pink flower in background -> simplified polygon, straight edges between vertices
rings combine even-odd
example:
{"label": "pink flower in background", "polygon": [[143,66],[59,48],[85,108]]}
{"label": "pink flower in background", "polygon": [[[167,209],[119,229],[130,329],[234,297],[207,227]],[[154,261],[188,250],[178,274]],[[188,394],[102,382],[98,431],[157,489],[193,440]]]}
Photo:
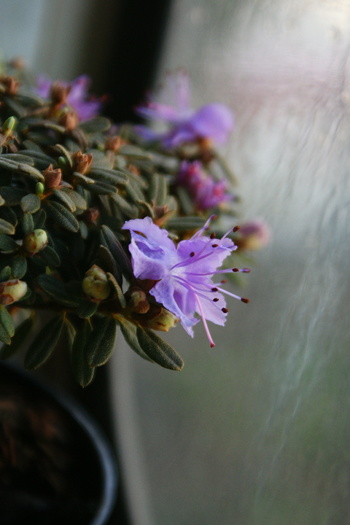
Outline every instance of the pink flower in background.
{"label": "pink flower in background", "polygon": [[225,235],[220,239],[203,235],[208,228],[210,218],[206,223],[203,228],[189,239],[181,241],[177,246],[168,236],[168,232],[154,224],[150,217],[127,221],[122,228],[129,230],[131,234],[131,243],[128,247],[132,257],[133,270],[135,277],[142,280],[146,279],[157,281],[150,292],[158,302],[179,318],[184,328],[189,335],[193,337],[193,327],[201,317],[211,347],[215,346],[208,327],[207,320],[219,325],[225,325],[227,311],[226,304],[223,293],[248,303],[248,300],[237,296],[223,289],[223,282],[213,283],[214,276],[235,271],[246,272],[250,270],[233,268],[218,270],[226,258],[237,248],[233,241]]}
{"label": "pink flower in background", "polygon": [[207,210],[218,206],[222,203],[234,199],[233,195],[227,192],[228,188],[228,185],[226,180],[215,181],[211,175],[204,171],[202,164],[198,161],[189,162],[187,161],[183,161],[180,166],[180,170],[177,175],[176,180],[177,184],[186,188],[193,199],[198,210]]}
{"label": "pink flower in background", "polygon": [[73,108],[77,114],[80,121],[88,120],[98,115],[102,107],[102,100],[87,94],[91,83],[90,78],[86,75],[81,75],[71,82],[60,81],[58,82],[54,82],[46,76],[39,76],[37,80],[36,92],[43,98],[50,98],[52,87],[58,84],[67,89],[68,93],[66,97],[65,103]]}
{"label": "pink flower in background", "polygon": [[256,219],[240,225],[238,235],[236,241],[237,244],[241,250],[254,251],[260,250],[268,244],[271,238],[271,233],[269,228],[265,221],[260,219]]}
{"label": "pink flower in background", "polygon": [[139,126],[139,130],[141,134],[145,139],[154,140],[160,140],[166,148],[171,148],[176,147],[184,143],[192,142],[203,139],[209,140],[215,143],[221,143],[225,141],[233,128],[233,118],[231,110],[225,105],[220,103],[213,103],[203,106],[197,110],[193,110],[190,106],[189,101],[189,92],[188,77],[186,73],[182,71],[178,71],[170,77],[167,85],[164,90],[163,96],[167,101],[166,105],[150,99],[145,105],[137,107],[137,113],[141,116],[153,121],[159,121],[166,124],[167,130],[163,132],[156,132],[144,126]]}

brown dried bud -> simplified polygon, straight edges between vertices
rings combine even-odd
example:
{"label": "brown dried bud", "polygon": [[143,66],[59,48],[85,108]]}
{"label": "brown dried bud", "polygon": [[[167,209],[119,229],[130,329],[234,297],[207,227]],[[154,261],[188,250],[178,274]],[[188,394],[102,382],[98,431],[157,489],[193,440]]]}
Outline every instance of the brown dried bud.
{"label": "brown dried bud", "polygon": [[19,85],[19,81],[14,78],[15,77],[7,76],[1,76],[0,78],[0,82],[3,86],[5,94],[9,96],[13,96],[17,93]]}
{"label": "brown dried bud", "polygon": [[105,146],[105,150],[108,151],[118,151],[126,142],[119,136],[111,136],[106,139]]}
{"label": "brown dried bud", "polygon": [[61,186],[60,185],[62,181],[62,172],[60,168],[54,169],[51,163],[42,173],[43,173],[45,180],[45,188],[48,189],[57,188],[55,187]]}
{"label": "brown dried bud", "polygon": [[70,111],[65,112],[60,116],[58,121],[61,125],[65,127],[66,130],[70,131],[76,128],[77,124],[78,124],[79,120],[78,116],[76,112],[72,110],[68,110]]}
{"label": "brown dried bud", "polygon": [[128,170],[132,173],[136,175],[140,175],[140,169],[136,166],[132,164],[129,164],[127,167]]}
{"label": "brown dried bud", "polygon": [[75,171],[81,174],[86,174],[89,170],[93,159],[92,155],[88,153],[84,154],[80,151],[79,151],[72,155],[73,163],[73,171]]}
{"label": "brown dried bud", "polygon": [[12,280],[0,283],[0,305],[9,305],[19,300],[26,294],[27,290],[27,283],[18,279],[14,279],[16,280]]}
{"label": "brown dried bud", "polygon": [[70,91],[70,86],[65,86],[63,85],[59,82],[53,82],[51,86],[50,93],[50,97],[53,104],[59,106],[65,103],[68,95]]}
{"label": "brown dried bud", "polygon": [[84,211],[83,215],[82,213],[82,218],[88,223],[93,223],[99,218],[100,214],[100,213],[99,209],[95,207],[91,207]]}

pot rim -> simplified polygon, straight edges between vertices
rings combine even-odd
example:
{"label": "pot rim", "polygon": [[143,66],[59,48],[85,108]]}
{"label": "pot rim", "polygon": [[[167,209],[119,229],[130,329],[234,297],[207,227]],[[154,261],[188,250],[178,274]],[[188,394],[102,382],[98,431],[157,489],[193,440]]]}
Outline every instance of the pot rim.
{"label": "pot rim", "polygon": [[66,393],[53,387],[16,364],[0,362],[0,368],[20,377],[21,381],[32,385],[37,389],[43,391],[66,412],[71,416],[81,429],[83,429],[96,452],[100,465],[102,475],[101,478],[101,489],[100,502],[98,508],[89,525],[105,525],[115,505],[117,486],[116,458],[111,447],[100,426],[90,414],[73,398]]}

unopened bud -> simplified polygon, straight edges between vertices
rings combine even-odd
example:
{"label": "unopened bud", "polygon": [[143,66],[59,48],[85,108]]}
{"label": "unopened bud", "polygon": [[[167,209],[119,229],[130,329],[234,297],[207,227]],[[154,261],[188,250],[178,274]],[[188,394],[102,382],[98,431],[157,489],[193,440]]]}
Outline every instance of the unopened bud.
{"label": "unopened bud", "polygon": [[41,182],[37,182],[35,188],[35,192],[38,197],[41,197],[43,195],[45,188],[44,184]]}
{"label": "unopened bud", "polygon": [[111,291],[109,283],[107,277],[106,273],[99,267],[97,265],[93,265],[86,273],[84,278],[82,282],[82,287],[85,294],[91,298],[97,301],[101,301],[107,299],[110,295]]}
{"label": "unopened bud", "polygon": [[46,247],[48,243],[48,239],[46,231],[41,229],[37,229],[32,232],[26,235],[23,240],[23,247],[27,254],[31,256],[36,254],[41,251]]}
{"label": "unopened bud", "polygon": [[17,123],[17,119],[15,117],[11,116],[12,117],[7,118],[3,124],[2,129],[3,133],[6,135],[10,135],[14,129]]}
{"label": "unopened bud", "polygon": [[149,329],[167,332],[172,328],[179,322],[179,318],[168,310],[163,307],[160,307],[159,310],[153,307],[152,310],[142,324]]}
{"label": "unopened bud", "polygon": [[144,314],[148,312],[150,308],[150,305],[147,299],[147,295],[146,295],[145,291],[140,288],[135,288],[128,291],[128,304],[133,312],[140,314]]}
{"label": "unopened bud", "polygon": [[0,305],[9,305],[19,300],[24,297],[27,292],[28,287],[26,282],[16,279],[0,283]]}

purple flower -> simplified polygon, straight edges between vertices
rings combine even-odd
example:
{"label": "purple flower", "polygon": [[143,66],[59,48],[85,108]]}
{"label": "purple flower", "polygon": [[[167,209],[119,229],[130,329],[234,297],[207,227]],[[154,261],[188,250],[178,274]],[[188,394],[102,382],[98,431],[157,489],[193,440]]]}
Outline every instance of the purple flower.
{"label": "purple flower", "polygon": [[189,94],[188,77],[183,71],[179,71],[170,80],[166,90],[165,99],[169,98],[168,91],[173,90],[173,105],[163,104],[150,100],[143,106],[138,107],[136,111],[141,116],[151,120],[160,121],[166,124],[168,129],[164,132],[158,133],[144,126],[139,126],[139,130],[142,136],[147,140],[161,140],[164,146],[168,148],[176,147],[184,143],[193,142],[199,140],[209,140],[218,143],[224,142],[227,138],[233,127],[233,117],[229,108],[221,103],[213,103],[203,106],[197,110],[192,110],[189,104]]}
{"label": "purple flower", "polygon": [[214,181],[211,175],[205,172],[200,161],[187,162],[189,161],[183,161],[180,166],[180,170],[177,175],[176,180],[177,184],[186,188],[188,192],[193,199],[198,210],[207,210],[216,207],[222,203],[232,199],[233,195],[227,193],[227,180]]}
{"label": "purple flower", "polygon": [[227,311],[223,293],[246,302],[249,300],[237,296],[223,289],[222,283],[213,283],[213,276],[236,271],[248,272],[248,269],[239,270],[235,268],[217,270],[226,258],[237,248],[231,239],[227,236],[229,232],[220,239],[216,239],[213,235],[209,237],[202,235],[208,228],[211,217],[202,228],[188,240],[183,240],[176,246],[168,236],[168,232],[154,224],[150,217],[127,221],[122,228],[129,230],[131,234],[131,242],[129,249],[131,254],[134,275],[139,279],[147,279],[157,281],[150,292],[158,302],[179,318],[185,330],[193,337],[193,327],[201,318],[211,346],[215,346],[208,327],[207,320],[219,325],[225,325]]}
{"label": "purple flower", "polygon": [[[68,89],[68,93],[65,101],[67,105],[72,107],[76,112],[80,121],[88,120],[98,115],[101,110],[102,104],[101,99],[88,95],[88,91],[91,81],[87,75],[81,75],[71,82],[59,81],[58,84],[64,88]],[[38,76],[36,90],[37,94],[44,98],[50,98],[52,86],[57,83],[50,81],[52,80],[45,76]]]}

